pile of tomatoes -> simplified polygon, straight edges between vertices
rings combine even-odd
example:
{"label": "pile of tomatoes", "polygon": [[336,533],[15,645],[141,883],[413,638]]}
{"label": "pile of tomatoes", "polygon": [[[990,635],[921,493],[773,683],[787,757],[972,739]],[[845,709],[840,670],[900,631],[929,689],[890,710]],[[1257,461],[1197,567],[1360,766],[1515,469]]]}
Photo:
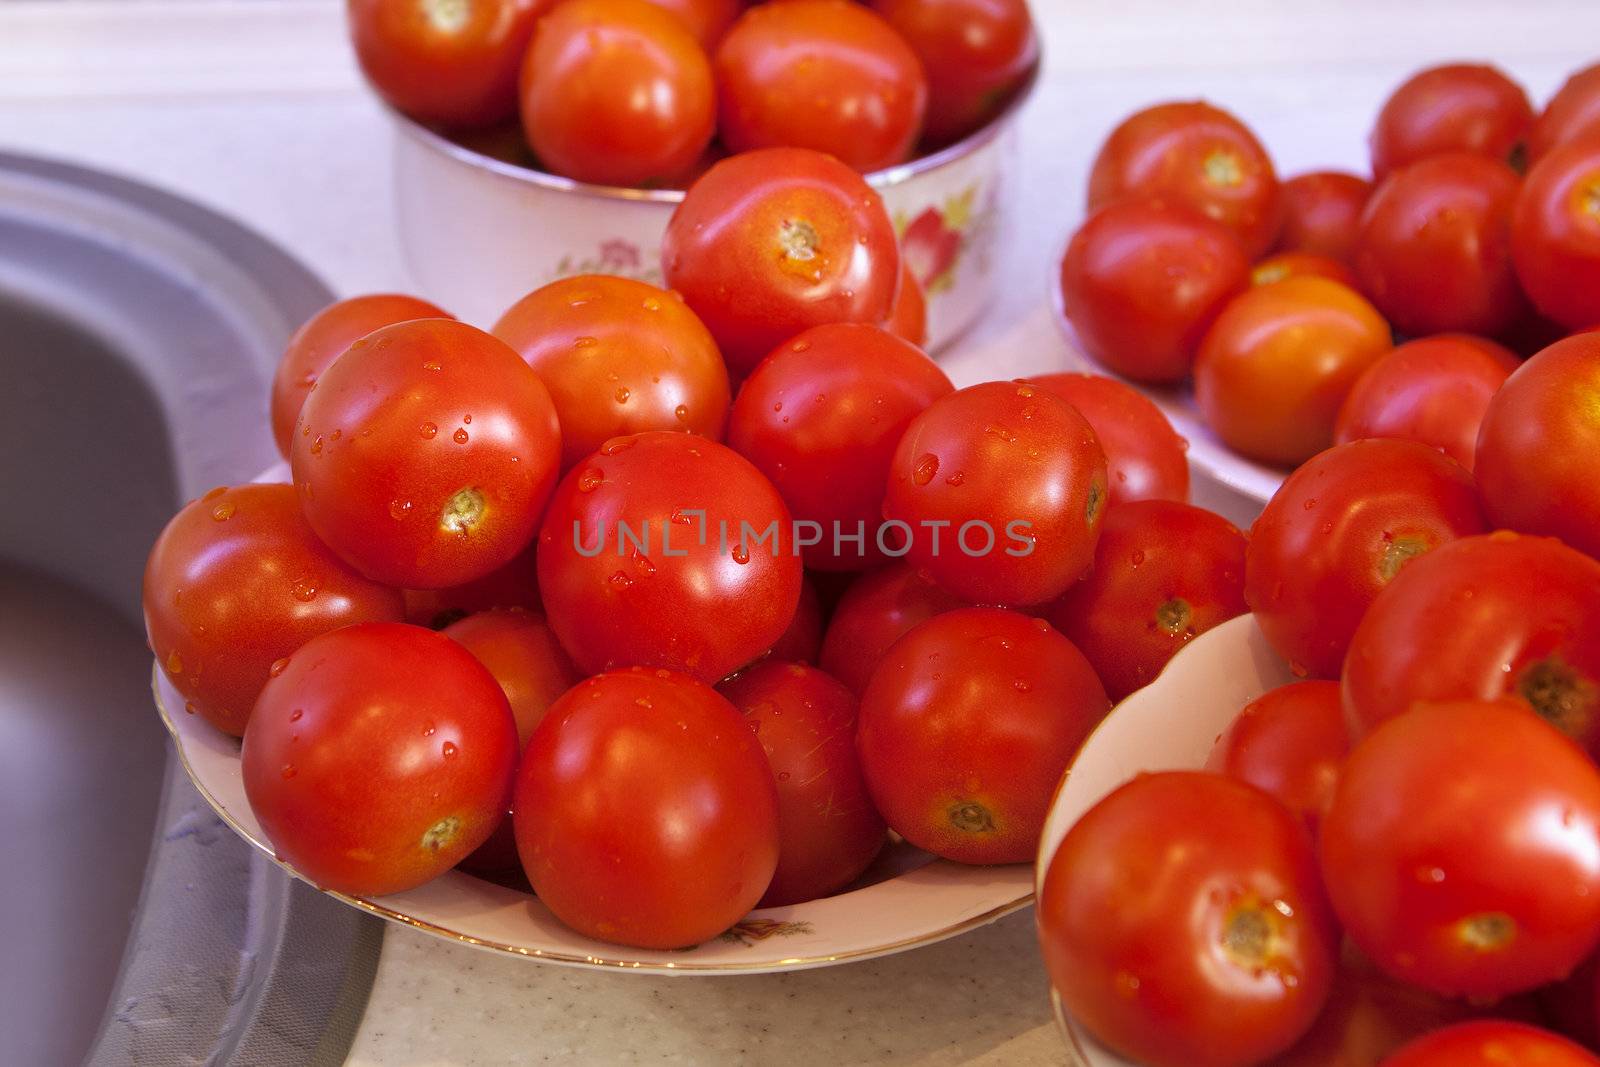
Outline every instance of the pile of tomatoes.
{"label": "pile of tomatoes", "polygon": [[358,58],[370,82],[391,105],[414,118],[453,131],[482,130],[520,115],[523,135],[537,165],[555,174],[608,186],[680,186],[722,153],[790,145],[824,151],[865,173],[903,163],[920,147],[931,150],[962,138],[998,115],[1036,66],[1039,45],[1025,0],[704,0],[350,0],[350,27]]}

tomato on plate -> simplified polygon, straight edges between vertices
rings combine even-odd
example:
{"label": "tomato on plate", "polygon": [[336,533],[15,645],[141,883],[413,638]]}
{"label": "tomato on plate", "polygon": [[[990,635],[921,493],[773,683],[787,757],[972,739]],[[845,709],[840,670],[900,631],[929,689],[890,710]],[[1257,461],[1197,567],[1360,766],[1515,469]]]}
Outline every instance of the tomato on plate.
{"label": "tomato on plate", "polygon": [[356,342],[322,377],[302,408],[290,463],[303,510],[313,529],[338,555],[371,579],[406,588],[446,588],[479,579],[510,561],[529,544],[556,478],[561,446],[560,430],[548,390],[513,350],[489,334],[453,320],[428,318],[385,327]]}
{"label": "tomato on plate", "polygon": [[585,182],[619,186],[669,183],[696,165],[716,132],[715,87],[710,61],[684,20],[646,0],[563,0],[539,22],[521,72],[519,91],[523,126],[529,146],[543,165],[557,174]]}
{"label": "tomato on plate", "polygon": [[1132,196],[1153,196],[1204,214],[1231,229],[1251,258],[1265,252],[1277,238],[1283,211],[1278,180],[1270,157],[1249,128],[1231,114],[1202,101],[1166,103],[1140,110],[1123,121],[1106,139],[1093,162],[1088,187],[1089,211]]}
{"label": "tomato on plate", "polygon": [[630,278],[592,274],[559,279],[523,297],[500,318],[492,333],[518,352],[550,390],[562,431],[564,471],[576,464],[613,437],[650,430],[681,430],[721,440],[731,398],[726,366],[709,332],[678,294]]}
{"label": "tomato on plate", "polygon": [[1395,170],[1377,187],[1363,214],[1354,261],[1364,291],[1400,333],[1411,336],[1450,331],[1497,335],[1505,332],[1527,313],[1511,257],[1511,215],[1521,184],[1515,172],[1501,161],[1461,152],[1430,156]]}
{"label": "tomato on plate", "polygon": [[684,22],[708,54],[714,50],[717,44],[744,8],[744,0],[648,0],[653,4],[673,13]]}
{"label": "tomato on plate", "polygon": [[405,621],[438,631],[469,615],[494,609],[520,609],[532,612],[541,612],[537,579],[535,546],[531,545],[521,553],[486,576],[464,584],[442,589],[402,590],[406,608]]}
{"label": "tomato on plate", "polygon": [[270,399],[270,422],[279,453],[287,459],[291,452],[293,432],[303,403],[321,374],[356,341],[382,327],[420,318],[454,318],[447,312],[419,298],[396,294],[376,294],[353,297],[333,303],[305,322],[290,339],[273,378]]}
{"label": "tomato on plate", "polygon": [[842,595],[825,632],[818,665],[859,696],[864,691],[876,667],[891,646],[910,629],[937,615],[969,604],[942,589],[918,569],[904,563],[893,563],[861,575]]}
{"label": "tomato on plate", "polygon": [[1032,377],[1027,380],[1068,400],[1090,424],[1106,455],[1108,468],[1108,502],[1110,506],[1142,499],[1163,499],[1187,503],[1189,495],[1188,442],[1177,433],[1159,407],[1141,392],[1117,380],[1098,375],[1063,372]]}
{"label": "tomato on plate", "polygon": [[577,666],[589,673],[630,665],[667,668],[713,683],[771,649],[791,624],[800,597],[802,572],[789,512],[776,489],[748,461],[723,445],[685,434],[657,431],[613,440],[562,479],[546,514],[538,543],[538,574],[549,621]]}
{"label": "tomato on plate", "polygon": [[1194,637],[1248,610],[1243,593],[1246,551],[1246,537],[1222,516],[1184,503],[1154,500],[1112,506],[1107,512],[1091,571],[1050,607],[1047,619],[1082,651],[1116,702],[1153,680],[1170,659]]}
{"label": "tomato on plate", "polygon": [[1550,538],[1522,536],[1502,531],[1485,536],[1467,537],[1442,546],[1413,561],[1376,597],[1351,641],[1342,679],[1347,716],[1357,736],[1421,703],[1449,700],[1510,698],[1526,704],[1592,752],[1600,752],[1600,628],[1594,624],[1600,609],[1600,563]]}
{"label": "tomato on plate", "polygon": [[718,690],[739,710],[759,741],[776,780],[780,845],[777,868],[759,906],[772,907],[801,903],[835,893],[859,877],[885,845],[886,825],[869,800],[854,742],[858,700],[848,689],[820,670],[774,659],[745,670],[722,683]]}
{"label": "tomato on plate", "polygon": [[1373,439],[1337,446],[1316,456],[1287,477],[1253,525],[1246,560],[1244,594],[1265,636],[1297,674],[1338,678],[1352,636],[1373,600],[1414,558],[1456,538],[1485,532],[1485,521],[1470,472],[1436,450],[1409,440]]}
{"label": "tomato on plate", "polygon": [[1600,773],[1584,752],[1550,725],[1512,702],[1466,701],[1421,704],[1375,728],[1347,757],[1320,832],[1322,871],[1333,906],[1348,935],[1386,973],[1442,995],[1489,999],[1534,989],[1569,974],[1600,942]]}
{"label": "tomato on plate", "polygon": [[1249,265],[1243,249],[1225,227],[1189,209],[1160,200],[1133,199],[1113,203],[1096,211],[1073,236],[1062,260],[1059,278],[1062,308],[1086,354],[1111,371],[1142,382],[1171,383],[1186,379],[1202,337],[1230,298],[1247,285]]}
{"label": "tomato on plate", "polygon": [[723,37],[714,57],[719,100],[719,134],[734,153],[783,145],[826,152],[861,172],[878,170],[907,161],[921,131],[928,101],[928,80],[913,48],[886,20],[868,8],[842,0],[793,0],[749,8]]}
{"label": "tomato on plate", "polygon": [[560,920],[583,935],[610,942],[654,949],[685,948],[715,937],[745,915],[766,891],[779,859],[779,812],[775,781],[757,737],[726,699],[708,686],[678,673],[636,667],[589,678],[551,706],[531,739],[518,771],[513,806],[518,851],[535,894]]}
{"label": "tomato on plate", "polygon": [[400,620],[405,614],[400,592],[363,578],[319,541],[303,517],[293,487],[279,483],[216,488],[182,508],[166,526],[150,551],[143,577],[143,613],[150,646],[168,679],[185,700],[185,708],[230,735],[242,735],[258,694],[284,658],[318,634],[356,623]]}
{"label": "tomato on plate", "polygon": [[1203,339],[1194,366],[1195,400],[1208,426],[1232,449],[1254,460],[1281,466],[1295,466],[1332,444],[1337,412],[1357,377],[1393,346],[1389,326],[1375,308],[1352,289],[1322,278],[1298,277],[1248,290],[1227,305]]}
{"label": "tomato on plate", "polygon": [[1038,904],[1039,936],[1051,982],[1071,1018],[1117,1054],[1150,1067],[1250,1067],[1285,1051],[1311,1027],[1329,994],[1339,947],[1338,933],[1319,881],[1311,839],[1297,817],[1262,791],[1220,775],[1181,771],[1139,775],[1103,799],[1072,827],[1049,863]]}
{"label": "tomato on plate", "polygon": [[668,224],[661,251],[667,286],[680,292],[717,340],[734,379],[741,378],[776,347],[812,326],[841,322],[881,323],[893,309],[901,268],[895,231],[880,196],[851,168],[824,154],[796,148],[774,148],[735,156],[715,164],[691,186]]}
{"label": "tomato on plate", "polygon": [[1527,154],[1530,163],[1536,163],[1558,145],[1587,136],[1600,133],[1600,63],[1574,73],[1549,100],[1527,136]]}
{"label": "tomato on plate", "polygon": [[1523,88],[1492,65],[1447,64],[1418,71],[1394,91],[1381,108],[1369,140],[1373,173],[1380,180],[1396,169],[1429,156],[1453,152],[1468,152],[1502,162],[1513,162],[1533,122],[1532,107]]}
{"label": "tomato on plate", "polygon": [[1372,191],[1372,182],[1356,175],[1339,171],[1315,171],[1297,175],[1284,181],[1281,186],[1284,218],[1275,248],[1280,252],[1293,251],[1322,255],[1346,263],[1350,261],[1354,250],[1361,214]]}
{"label": "tomato on plate", "polygon": [[1600,132],[1555,147],[1528,172],[1512,216],[1512,251],[1518,278],[1535,307],[1544,315],[1575,331],[1600,326]]}
{"label": "tomato on plate", "polygon": [[879,545],[884,493],[895,450],[908,424],[934,401],[954,391],[946,374],[921,350],[881,328],[864,324],[836,324],[811,328],[780,347],[756,367],[740,388],[728,426],[728,443],[773,481],[797,521],[815,524],[816,543],[804,547],[805,562],[813,568],[859,570],[885,561]]}
{"label": "tomato on plate", "polygon": [[1295,251],[1274,253],[1252,265],[1249,274],[1250,283],[1255,286],[1270,284],[1293,277],[1309,276],[1326,278],[1353,288],[1358,284],[1354,274],[1344,262],[1320,254]]}
{"label": "tomato on plate", "polygon": [[419,886],[454,866],[485,841],[506,812],[517,758],[516,728],[505,695],[491,674],[465,648],[439,633],[400,623],[363,623],[322,634],[295,651],[264,687],[244,735],[240,767],[250,807],[282,860],[319,887],[365,898],[385,896]]}
{"label": "tomato on plate", "polygon": [[1350,745],[1337,681],[1308,680],[1277,687],[1246,705],[1214,745],[1205,769],[1231,777],[1266,791],[1296,814],[1315,832],[1332,799],[1341,766]]}
{"label": "tomato on plate", "polygon": [[902,256],[900,285],[889,316],[881,323],[884,329],[918,347],[923,347],[927,340],[927,313],[926,294],[906,258]]}
{"label": "tomato on plate", "polygon": [[1054,789],[1083,741],[1111,708],[1103,687],[1083,654],[1043,620],[996,608],[962,608],[929,619],[902,636],[884,655],[861,698],[856,740],[870,795],[890,827],[915,846],[955,862],[985,864],[1029,862],[1034,858]]}
{"label": "tomato on plate", "polygon": [[1366,438],[1398,438],[1416,441],[1437,448],[1470,471],[1474,468],[1479,427],[1491,398],[1520,363],[1511,351],[1489,340],[1464,334],[1442,334],[1401,344],[1370,366],[1356,381],[1340,409],[1334,434],[1339,445]]}
{"label": "tomato on plate", "polygon": [[1107,489],[1106,457],[1087,421],[1065,400],[1045,389],[1024,383],[989,382],[963,389],[937,400],[912,420],[895,450],[883,504],[884,532],[896,531],[907,539],[902,553],[948,591],[973,602],[1025,605],[1042,604],[1060,595],[1091,566],[1105,508]]}
{"label": "tomato on plate", "polygon": [[1600,1059],[1579,1046],[1556,1035],[1527,1024],[1508,1022],[1480,1021],[1461,1024],[1419,1038],[1383,1062],[1380,1067],[1522,1067],[1600,1067]]}

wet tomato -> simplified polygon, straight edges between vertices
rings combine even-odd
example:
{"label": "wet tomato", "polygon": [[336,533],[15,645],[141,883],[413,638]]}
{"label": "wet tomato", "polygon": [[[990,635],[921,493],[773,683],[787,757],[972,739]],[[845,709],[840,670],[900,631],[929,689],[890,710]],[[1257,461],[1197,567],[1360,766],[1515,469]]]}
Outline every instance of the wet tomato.
{"label": "wet tomato", "polygon": [[1331,801],[1339,771],[1350,745],[1337,681],[1310,680],[1277,687],[1248,704],[1218,739],[1205,768],[1247,783],[1273,796],[1302,819],[1314,833]]}
{"label": "wet tomato", "polygon": [[506,564],[529,544],[556,478],[561,446],[557,416],[545,386],[512,349],[488,334],[453,320],[427,319],[386,327],[356,342],[321,378],[302,408],[290,461],[303,510],[313,529],[341,557],[372,579],[407,588],[445,588],[475,580]]}
{"label": "wet tomato", "polygon": [[1283,222],[1275,248],[1280,251],[1295,251],[1326,256],[1348,264],[1354,251],[1361,214],[1372,191],[1372,184],[1364,178],[1349,173],[1336,171],[1317,171],[1304,173],[1285,180],[1281,186],[1284,209]]}
{"label": "wet tomato", "polygon": [[707,685],[671,671],[633,668],[589,678],[552,705],[529,744],[518,772],[513,806],[517,844],[526,874],[540,901],[566,924],[585,936],[638,947],[668,949],[688,947],[713,937],[747,914],[765,891],[778,864],[779,812],[774,778],[756,736],[727,700]]}
{"label": "wet tomato", "polygon": [[1600,1067],[1600,1059],[1564,1038],[1527,1024],[1495,1021],[1480,1021],[1460,1024],[1421,1037],[1384,1061],[1380,1067],[1500,1067],[1513,1064],[1517,1067]]}
{"label": "wet tomato", "polygon": [[1275,253],[1259,261],[1250,268],[1249,279],[1252,285],[1266,285],[1293,277],[1310,276],[1325,278],[1352,287],[1358,285],[1354,273],[1342,262],[1327,256],[1314,253],[1292,251]]}
{"label": "wet tomato", "polygon": [[906,633],[884,655],[862,696],[856,740],[870,794],[891,828],[917,847],[957,862],[980,864],[1029,862],[1034,858],[1053,791],[1082,742],[1110,709],[1106,694],[1089,663],[1073,645],[1043,621],[999,608],[963,608],[936,616]]}
{"label": "wet tomato", "polygon": [[541,610],[538,588],[534,545],[488,575],[462,585],[434,590],[402,590],[406,607],[405,621],[438,630],[471,614],[501,608],[513,608],[536,612]]}
{"label": "wet tomato", "polygon": [[405,613],[399,592],[370,581],[349,568],[318,540],[305,520],[292,487],[279,483],[213,489],[178,512],[155,542],[144,571],[143,608],[149,642],[159,664],[190,710],[230,735],[241,736],[258,694],[282,659],[319,634],[354,623],[399,620]]}
{"label": "wet tomato", "polygon": [[1558,145],[1594,134],[1600,134],[1600,63],[1574,73],[1550,99],[1532,127],[1527,139],[1527,152],[1530,163],[1536,163]]}
{"label": "wet tomato", "polygon": [[1141,774],[1098,803],[1068,832],[1047,868],[1038,905],[1040,939],[1052,984],[1072,1018],[1119,1055],[1153,1067],[1246,1067],[1264,1062],[1293,1044],[1311,1027],[1329,994],[1338,950],[1338,934],[1318,879],[1311,839],[1295,815],[1258,789],[1218,775],[1190,772]]}
{"label": "wet tomato", "polygon": [[1188,442],[1176,432],[1162,411],[1144,394],[1121,382],[1103,376],[1067,372],[1034,376],[1027,380],[1064,398],[1089,422],[1107,457],[1109,506],[1145,499],[1164,499],[1187,503],[1189,495],[1189,471],[1186,456]]}
{"label": "wet tomato", "polygon": [[1369,140],[1373,173],[1380,180],[1394,170],[1433,155],[1466,151],[1504,163],[1512,162],[1533,122],[1532,107],[1524,90],[1498,69],[1487,65],[1451,64],[1421,70],[1398,87],[1382,106]]}
{"label": "wet tomato", "polygon": [[1518,277],[1529,298],[1542,314],[1575,331],[1600,326],[1600,132],[1556,147],[1529,171],[1513,211],[1512,248]]}
{"label": "wet tomato", "polygon": [[1115,702],[1153,680],[1170,659],[1195,636],[1248,610],[1243,596],[1246,538],[1236,527],[1211,511],[1172,501],[1142,501],[1110,507],[1106,515],[1092,569],[1050,608],[1047,618],[1084,653]]}
{"label": "wet tomato", "polygon": [[827,627],[819,660],[820,666],[858,695],[863,692],[882,657],[899,638],[919,624],[939,614],[965,606],[969,603],[943,590],[916,568],[903,563],[893,563],[860,576],[843,594]]}
{"label": "wet tomato", "polygon": [[900,285],[889,316],[881,325],[889,332],[920,348],[927,341],[927,307],[924,289],[911,269],[909,261],[902,257],[902,268]]}
{"label": "wet tomato", "polygon": [[516,730],[506,698],[493,676],[466,650],[442,634],[401,623],[367,623],[318,636],[294,653],[263,690],[245,733],[240,766],[250,806],[280,857],[317,886],[363,897],[383,896],[418,886],[449,869],[485,841],[506,812],[517,755]]}

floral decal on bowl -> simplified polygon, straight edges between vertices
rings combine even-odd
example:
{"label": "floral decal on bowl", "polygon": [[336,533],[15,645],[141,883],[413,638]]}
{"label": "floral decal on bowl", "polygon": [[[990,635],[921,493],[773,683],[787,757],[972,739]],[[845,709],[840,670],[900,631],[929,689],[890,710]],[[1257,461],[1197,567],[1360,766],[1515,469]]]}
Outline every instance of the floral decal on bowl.
{"label": "floral decal on bowl", "polygon": [[980,183],[975,182],[936,205],[929,206],[912,220],[900,212],[893,221],[900,237],[902,254],[914,275],[929,296],[951,289],[963,255],[972,244],[974,236],[988,224],[992,206],[986,198],[980,203]]}
{"label": "floral decal on bowl", "polygon": [[776,937],[785,937],[813,933],[812,923],[805,921],[786,921],[755,919],[747,919],[739,922],[719,936],[719,940],[747,946]]}
{"label": "floral decal on bowl", "polygon": [[648,259],[637,244],[622,238],[612,238],[601,241],[594,255],[578,256],[566,253],[557,264],[552,280],[583,274],[606,274],[622,276],[657,285],[661,285],[662,275],[657,256],[653,255]]}

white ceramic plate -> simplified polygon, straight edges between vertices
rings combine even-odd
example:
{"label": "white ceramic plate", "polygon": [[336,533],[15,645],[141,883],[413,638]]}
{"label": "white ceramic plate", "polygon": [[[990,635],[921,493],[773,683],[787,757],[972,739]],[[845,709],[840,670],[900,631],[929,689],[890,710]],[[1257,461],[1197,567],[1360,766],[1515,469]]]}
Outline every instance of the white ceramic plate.
{"label": "white ceramic plate", "polygon": [[[1201,768],[1218,738],[1245,705],[1267,691],[1297,680],[1270,646],[1251,615],[1236,618],[1201,635],[1179,652],[1152,683],[1130,696],[1114,709],[1083,746],[1059,788],[1042,834],[1037,877],[1041,884],[1049,862],[1069,829],[1097,802],[1141,772]],[[1052,999],[1070,1053],[1082,1067],[1137,1067],[1103,1049],[1066,1015],[1052,992]]]}

